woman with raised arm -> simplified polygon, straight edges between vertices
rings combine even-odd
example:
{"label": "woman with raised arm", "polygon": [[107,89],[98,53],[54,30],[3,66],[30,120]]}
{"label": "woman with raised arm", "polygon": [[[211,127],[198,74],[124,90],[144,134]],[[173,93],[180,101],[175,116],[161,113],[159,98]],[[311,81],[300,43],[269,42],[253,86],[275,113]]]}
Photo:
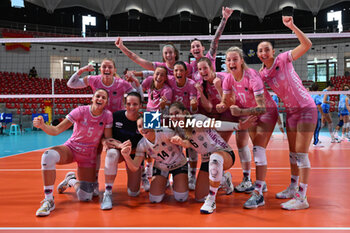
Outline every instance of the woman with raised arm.
{"label": "woman with raised arm", "polygon": [[56,164],[67,164],[76,162],[78,166],[77,170],[79,180],[77,180],[74,172],[68,172],[63,182],[58,185],[57,189],[59,193],[63,193],[68,187],[74,187],[79,201],[88,201],[92,199],[94,186],[96,179],[95,173],[97,161],[97,149],[103,136],[109,139],[112,135],[112,114],[109,110],[105,109],[108,101],[108,91],[101,89],[97,89],[93,96],[91,105],[84,106],[80,106],[71,111],[61,123],[56,126],[50,126],[45,124],[42,117],[36,117],[33,121],[33,126],[42,130],[50,135],[57,135],[63,132],[69,128],[74,124],[73,135],[62,145],[53,147],[44,152],[41,159],[41,165],[44,187],[45,198],[42,202],[41,207],[36,211],[36,216],[48,216],[55,207],[53,195],[54,184],[56,179]]}
{"label": "woman with raised arm", "polygon": [[[311,48],[312,44],[305,34],[293,23],[293,17],[287,16],[282,17],[284,25],[292,30],[297,37],[300,43],[296,48],[280,54],[274,58],[275,51],[271,43],[267,41],[261,42],[258,46],[257,54],[259,58],[264,64],[260,72],[262,78],[273,90],[285,105],[286,109],[286,127],[290,153],[289,153],[291,168],[291,183],[286,190],[276,194],[276,198],[293,198],[290,200],[281,204],[281,208],[289,210],[305,209],[309,207],[306,196],[309,175],[311,166],[308,154],[310,145],[316,125],[317,117],[317,111],[315,103],[303,85],[299,77],[295,71],[292,62],[296,60],[306,53]],[[300,176],[300,183],[298,188],[299,174]]]}
{"label": "woman with raised arm", "polygon": [[[173,75],[175,62],[176,63],[179,59],[179,52],[173,43],[169,42],[168,42],[163,46],[162,51],[162,55],[163,61],[161,62],[152,62],[144,59],[140,57],[133,52],[128,49],[123,43],[122,38],[118,37],[115,42],[115,45],[127,56],[134,62],[139,65],[145,69],[150,71],[154,71],[158,66],[162,66],[166,67],[168,75]],[[149,73],[145,72],[144,77],[145,77],[153,75],[153,72]],[[187,70],[191,71],[190,66],[190,64],[186,63]],[[192,73],[188,73],[189,76]]]}
{"label": "woman with raised arm", "polygon": [[[253,154],[256,167],[256,176],[255,187],[245,188],[243,192],[252,193],[251,197],[245,202],[244,207],[250,209],[265,205],[263,191],[266,191],[266,185],[265,180],[267,168],[266,148],[275,127],[278,117],[277,106],[268,92],[265,87],[258,72],[248,67],[245,63],[243,57],[243,51],[237,47],[231,47],[226,52],[226,63],[227,71],[231,74],[224,80],[223,87],[223,97],[221,103],[217,105],[217,109],[220,113],[230,107],[231,115],[243,118],[250,115],[258,116],[258,120],[257,125],[249,129],[249,135],[253,144]],[[248,136],[240,137],[244,134],[247,134],[247,131],[240,131],[237,135],[236,139],[237,145],[248,145]],[[242,166],[246,163],[250,163],[251,158],[242,153],[241,147],[239,147],[240,155]],[[237,192],[243,191],[239,185],[236,189]],[[236,102],[231,102],[233,94]],[[247,169],[243,166],[243,170]]]}
{"label": "woman with raised arm", "polygon": [[93,91],[100,88],[107,90],[109,95],[109,99],[106,108],[112,112],[118,111],[124,109],[124,94],[134,91],[138,91],[142,97],[143,95],[141,85],[137,79],[133,79],[132,84],[121,78],[117,75],[117,71],[115,63],[112,59],[105,58],[101,64],[100,70],[101,74],[99,75],[89,75],[82,78],[81,79],[81,75],[85,72],[89,72],[95,70],[94,66],[90,63],[88,65],[81,68],[75,73],[72,75],[66,85],[71,88],[76,89],[84,88],[90,86]]}
{"label": "woman with raised arm", "polygon": [[222,7],[222,17],[221,21],[211,42],[209,50],[204,57],[204,54],[205,48],[200,40],[196,39],[195,39],[191,42],[191,46],[190,51],[193,56],[196,59],[190,63],[191,67],[192,79],[196,81],[201,80],[200,73],[199,75],[198,68],[198,63],[201,58],[206,57],[209,59],[212,65],[213,70],[216,71],[215,66],[216,54],[218,46],[219,40],[223,32],[227,22],[231,15],[234,10],[230,8],[226,7]]}

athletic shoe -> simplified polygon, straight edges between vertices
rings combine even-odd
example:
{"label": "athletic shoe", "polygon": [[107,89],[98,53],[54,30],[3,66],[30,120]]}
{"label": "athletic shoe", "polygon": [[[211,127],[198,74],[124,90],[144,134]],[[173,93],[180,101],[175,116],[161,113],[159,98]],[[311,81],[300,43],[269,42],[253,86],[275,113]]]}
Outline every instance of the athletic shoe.
{"label": "athletic shoe", "polygon": [[93,197],[95,197],[99,196],[99,183],[94,183]]}
{"label": "athletic shoe", "polygon": [[294,188],[290,188],[292,187],[290,186],[289,185],[287,189],[282,191],[278,193],[276,193],[276,198],[279,199],[286,199],[293,198],[296,193],[297,193],[298,189],[298,187]]}
{"label": "athletic shoe", "polygon": [[234,188],[232,182],[232,176],[230,172],[225,172],[224,175],[225,181],[222,185],[222,189],[223,187],[226,191],[226,195],[230,195],[233,192]]}
{"label": "athletic shoe", "polygon": [[250,198],[245,202],[244,207],[245,208],[250,209],[254,209],[260,206],[261,206],[265,205],[264,198],[264,196],[259,194],[260,193],[254,192],[253,192]]}
{"label": "athletic shoe", "polygon": [[320,141],[316,144],[313,144],[314,147],[324,147],[324,146]]}
{"label": "athletic shoe", "polygon": [[99,207],[103,210],[108,210],[112,209],[112,194],[110,193],[105,192],[103,196],[103,199],[101,203],[101,207]]}
{"label": "athletic shoe", "polygon": [[68,183],[70,179],[76,179],[75,173],[73,172],[68,172],[65,177],[65,178],[57,187],[57,189],[58,193],[62,193],[66,190],[68,186],[70,187]]}
{"label": "athletic shoe", "polygon": [[334,137],[334,138],[331,139],[331,143],[339,143],[342,141],[339,139]]}
{"label": "athletic shoe", "polygon": [[196,182],[196,176],[194,175],[190,175],[188,178],[188,182],[189,190],[195,190]]}
{"label": "athletic shoe", "polygon": [[55,208],[54,200],[53,199],[51,200],[44,199],[44,200],[40,202],[42,203],[40,208],[36,211],[36,216],[43,217],[43,216],[47,216],[51,213],[50,212],[54,210]]}
{"label": "athletic shoe", "polygon": [[243,177],[243,181],[238,185],[234,188],[235,192],[244,192],[248,189],[252,187],[252,183],[250,179],[247,177]]}
{"label": "athletic shoe", "polygon": [[147,177],[145,177],[143,178],[142,176],[141,181],[141,185],[144,190],[144,191],[148,192],[150,189],[150,183]]}
{"label": "athletic shoe", "polygon": [[[245,193],[249,194],[253,192],[255,189],[255,181],[254,183],[251,187],[246,189],[245,192]],[[267,192],[268,191],[266,183],[265,182],[263,188],[262,192]]]}
{"label": "athletic shoe", "polygon": [[299,193],[296,193],[292,199],[286,202],[281,204],[282,209],[291,210],[296,210],[305,209],[309,208],[309,205],[306,197],[304,198],[301,197]]}
{"label": "athletic shoe", "polygon": [[213,212],[216,208],[216,206],[215,199],[211,198],[209,194],[206,198],[206,199],[200,210],[201,213],[205,214],[209,214],[213,213]]}

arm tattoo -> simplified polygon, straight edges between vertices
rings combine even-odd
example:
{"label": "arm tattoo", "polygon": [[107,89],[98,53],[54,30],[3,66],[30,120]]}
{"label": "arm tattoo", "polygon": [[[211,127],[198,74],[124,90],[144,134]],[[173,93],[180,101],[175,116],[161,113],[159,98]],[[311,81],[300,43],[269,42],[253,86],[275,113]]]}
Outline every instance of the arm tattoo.
{"label": "arm tattoo", "polygon": [[212,41],[211,42],[210,48],[209,52],[211,56],[214,56],[216,54],[218,46],[219,39],[223,32],[227,21],[227,19],[223,17],[217,29],[214,37]]}

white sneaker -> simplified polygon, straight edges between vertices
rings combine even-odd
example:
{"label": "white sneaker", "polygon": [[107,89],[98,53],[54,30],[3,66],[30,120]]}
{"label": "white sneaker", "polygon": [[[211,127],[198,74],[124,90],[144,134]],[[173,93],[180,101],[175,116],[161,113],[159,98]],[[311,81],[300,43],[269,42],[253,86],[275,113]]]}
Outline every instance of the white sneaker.
{"label": "white sneaker", "polygon": [[342,141],[339,139],[334,137],[334,138],[331,139],[331,143],[339,143]]}
{"label": "white sneaker", "polygon": [[40,208],[36,211],[36,216],[40,217],[47,216],[51,213],[50,212],[54,210],[55,208],[54,200],[53,199],[51,200],[44,199],[41,203],[42,203]]}
{"label": "white sneaker", "polygon": [[298,187],[296,188],[291,188],[291,186],[287,186],[289,187],[287,189],[282,191],[278,193],[276,193],[276,198],[279,199],[286,199],[293,198],[296,193],[297,193],[298,189]]}
{"label": "white sneaker", "polygon": [[235,187],[234,188],[235,192],[245,192],[246,190],[251,189],[252,185],[252,184],[251,180],[247,177],[243,177],[243,179],[241,183]]}
{"label": "white sneaker", "polygon": [[150,183],[147,177],[143,178],[141,178],[141,186],[144,190],[144,191],[148,192],[150,189]]}
{"label": "white sneaker", "polygon": [[223,184],[222,183],[222,188],[226,190],[226,195],[230,195],[233,192],[234,188],[232,182],[232,176],[230,172],[225,172],[224,175],[224,180],[225,180]]}
{"label": "white sneaker", "polygon": [[103,210],[108,210],[112,209],[112,195],[111,193],[107,193],[105,192],[103,196],[103,199],[101,203],[101,207],[99,207]]}
{"label": "white sneaker", "polygon": [[296,210],[305,209],[309,208],[309,205],[306,197],[304,198],[303,198],[298,194],[300,193],[296,193],[294,197],[290,200],[286,202],[281,204],[282,209],[291,210]]}
{"label": "white sneaker", "polygon": [[57,189],[58,193],[62,193],[66,190],[69,185],[68,183],[70,179],[76,179],[75,173],[73,172],[68,172],[65,177],[65,178],[57,187]]}
{"label": "white sneaker", "polygon": [[209,194],[206,198],[206,199],[200,210],[201,213],[205,214],[209,214],[213,213],[213,212],[216,208],[216,206],[215,199],[211,198]]}
{"label": "white sneaker", "polygon": [[324,146],[320,141],[316,144],[313,144],[314,147],[324,147]]}
{"label": "white sneaker", "polygon": [[196,176],[194,175],[190,175],[188,178],[188,182],[189,190],[195,190],[196,182]]}

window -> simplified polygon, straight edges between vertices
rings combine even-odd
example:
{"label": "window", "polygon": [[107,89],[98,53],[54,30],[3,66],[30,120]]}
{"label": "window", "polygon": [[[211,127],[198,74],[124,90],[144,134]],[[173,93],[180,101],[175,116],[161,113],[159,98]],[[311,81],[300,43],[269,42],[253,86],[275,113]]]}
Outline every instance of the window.
{"label": "window", "polygon": [[346,58],[345,60],[346,66],[346,68],[350,68],[350,58]]}
{"label": "window", "polygon": [[11,7],[18,8],[24,8],[24,0],[11,0]]}
{"label": "window", "polygon": [[329,22],[338,21],[338,31],[341,32],[343,31],[342,18],[342,12],[340,11],[335,11],[335,13],[332,9],[331,11],[327,13],[327,21]]}
{"label": "window", "polygon": [[331,76],[336,76],[337,60],[338,59],[333,58],[321,60],[318,60],[316,57],[314,60],[308,61],[308,80],[316,82],[325,82],[329,81]]}
{"label": "window", "polygon": [[87,24],[89,26],[96,26],[96,17],[89,15],[85,16],[82,16],[82,36],[85,37],[86,35],[86,28]]}

